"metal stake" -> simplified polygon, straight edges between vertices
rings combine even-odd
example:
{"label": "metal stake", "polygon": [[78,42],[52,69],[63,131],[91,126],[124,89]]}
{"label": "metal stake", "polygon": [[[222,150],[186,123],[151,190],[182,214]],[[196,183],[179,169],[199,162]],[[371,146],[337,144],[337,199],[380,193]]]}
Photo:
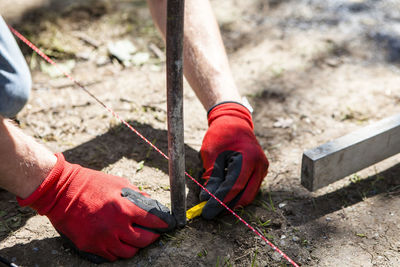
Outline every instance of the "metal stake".
{"label": "metal stake", "polygon": [[171,194],[172,213],[177,220],[177,224],[180,228],[186,224],[186,205],[185,182],[184,138],[183,115],[183,37],[184,15],[184,0],[168,0],[167,5],[167,33],[166,37],[167,59],[167,104],[168,126],[168,144],[169,166],[169,171]]}

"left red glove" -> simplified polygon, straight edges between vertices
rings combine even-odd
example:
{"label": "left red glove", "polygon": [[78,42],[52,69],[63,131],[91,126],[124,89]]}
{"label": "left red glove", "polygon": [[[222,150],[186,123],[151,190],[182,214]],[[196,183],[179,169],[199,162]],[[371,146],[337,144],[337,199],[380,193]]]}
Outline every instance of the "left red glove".
{"label": "left red glove", "polygon": [[[208,118],[209,128],[205,135],[201,149],[201,156],[205,172],[202,178],[205,179],[205,187],[218,198],[230,207],[234,208],[247,205],[253,201],[261,185],[262,181],[266,175],[269,163],[253,132],[253,124],[251,115],[248,109],[237,103],[230,102],[228,103],[222,103],[212,108],[208,114]],[[202,211],[202,218],[211,219],[218,215],[224,208],[203,189],[200,194],[200,201],[208,200]]]}
{"label": "left red glove", "polygon": [[128,258],[134,256],[139,249],[147,246],[153,242],[159,237],[159,233],[171,230],[175,227],[175,220],[167,208],[155,200],[148,198],[147,194],[140,191],[123,178],[109,175],[66,162],[62,154],[57,154],[57,163],[43,183],[26,199],[17,198],[20,205],[29,206],[38,211],[39,215],[46,215],[59,233],[71,241],[84,257],[96,262],[101,262],[105,258],[111,261],[121,258]]}

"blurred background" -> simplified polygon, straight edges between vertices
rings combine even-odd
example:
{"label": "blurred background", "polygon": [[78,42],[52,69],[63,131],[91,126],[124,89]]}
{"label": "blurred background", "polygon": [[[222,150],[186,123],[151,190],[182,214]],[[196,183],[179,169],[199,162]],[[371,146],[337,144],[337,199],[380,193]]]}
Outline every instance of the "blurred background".
{"label": "blurred background", "polygon": [[[400,0],[245,0],[211,0],[219,24],[237,84],[254,108],[255,134],[272,164],[255,203],[239,212],[270,240],[302,266],[400,266],[399,210],[400,202],[400,156],[395,156],[315,192],[309,192],[300,185],[301,156],[303,151],[344,135],[371,123],[400,112]],[[164,151],[167,151],[165,84],[165,49],[162,39],[153,25],[145,0],[16,0],[12,1],[0,0],[0,13],[7,22],[23,34],[104,102],[110,106]],[[18,117],[22,129],[54,151],[62,151],[70,161],[127,178],[165,204],[169,206],[168,164],[69,80],[41,59],[25,45],[19,44],[32,71],[33,83],[31,100]],[[287,266],[283,259],[232,217],[228,215],[211,222],[196,219],[181,230],[165,236],[130,260],[107,264],[115,266]],[[23,266],[85,266],[90,264],[66,249],[46,219],[16,205],[14,197],[5,192],[0,193],[0,254]],[[198,153],[207,126],[206,113],[189,86],[185,83],[185,137],[187,170],[197,177],[200,171]],[[191,204],[196,203],[197,189],[189,183],[188,197]]]}

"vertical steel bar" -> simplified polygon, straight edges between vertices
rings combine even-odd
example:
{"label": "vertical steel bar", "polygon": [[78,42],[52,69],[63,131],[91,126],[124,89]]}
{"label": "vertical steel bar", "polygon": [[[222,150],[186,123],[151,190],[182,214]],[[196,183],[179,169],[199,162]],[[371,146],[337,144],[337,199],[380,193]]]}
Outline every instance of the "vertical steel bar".
{"label": "vertical steel bar", "polygon": [[169,174],[170,180],[172,212],[176,219],[178,226],[183,227],[186,223],[186,205],[185,182],[184,138],[183,115],[183,38],[184,16],[184,0],[168,0],[167,5],[167,33],[166,37],[167,57],[167,103],[168,125],[168,144],[169,166]]}

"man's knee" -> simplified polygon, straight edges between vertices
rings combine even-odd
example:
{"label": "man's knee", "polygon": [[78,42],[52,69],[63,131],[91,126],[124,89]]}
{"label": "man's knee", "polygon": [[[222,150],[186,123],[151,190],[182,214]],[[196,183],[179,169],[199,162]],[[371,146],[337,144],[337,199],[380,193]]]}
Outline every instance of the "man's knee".
{"label": "man's knee", "polygon": [[24,106],[27,102],[29,97],[32,83],[30,74],[28,69],[24,66],[14,72],[2,72],[0,69],[0,115],[7,117],[15,117],[17,114]]}
{"label": "man's knee", "polygon": [[25,105],[29,97],[31,86],[31,77],[29,69],[21,52],[19,49],[17,44],[2,17],[0,15],[0,115],[7,117],[14,117]]}

